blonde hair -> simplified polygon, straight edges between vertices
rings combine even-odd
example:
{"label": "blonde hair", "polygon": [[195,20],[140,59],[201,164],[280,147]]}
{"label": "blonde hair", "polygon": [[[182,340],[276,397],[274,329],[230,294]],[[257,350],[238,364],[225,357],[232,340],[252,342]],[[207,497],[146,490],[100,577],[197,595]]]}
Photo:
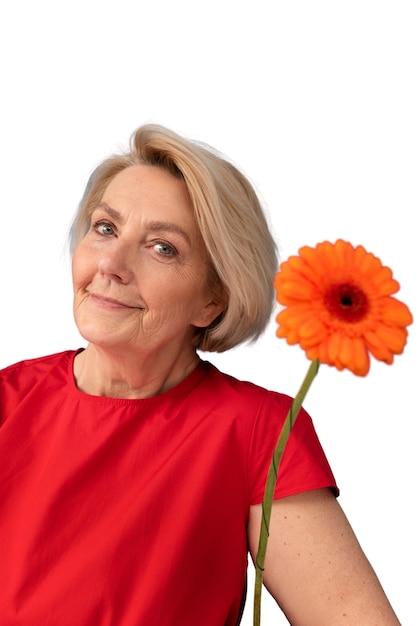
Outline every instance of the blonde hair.
{"label": "blonde hair", "polygon": [[91,213],[100,202],[106,188],[112,179],[124,169],[137,164],[144,164],[159,167],[184,180],[190,197],[196,220],[206,246],[208,255],[218,284],[221,288],[225,302],[225,310],[209,327],[199,330],[197,348],[203,351],[225,351],[247,341],[255,341],[265,329],[272,312],[274,301],[273,280],[278,267],[277,248],[269,228],[259,199],[251,183],[235,166],[210,146],[187,139],[160,125],[148,124],[138,128],[131,136],[130,149],[124,153],[108,157],[95,169],[89,180],[71,229],[70,242],[72,252],[88,230]]}

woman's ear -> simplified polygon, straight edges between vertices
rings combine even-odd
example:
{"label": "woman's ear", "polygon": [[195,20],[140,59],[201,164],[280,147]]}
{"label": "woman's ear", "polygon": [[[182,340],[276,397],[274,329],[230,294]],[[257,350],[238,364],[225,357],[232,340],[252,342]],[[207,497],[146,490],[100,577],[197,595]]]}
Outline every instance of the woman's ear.
{"label": "woman's ear", "polygon": [[195,327],[203,328],[208,327],[225,309],[225,302],[217,299],[213,299],[204,306],[201,311],[196,317],[197,318],[194,322]]}
{"label": "woman's ear", "polygon": [[218,282],[215,287],[211,290],[208,301],[202,308],[194,324],[196,327],[203,328],[210,326],[215,319],[219,317],[226,308],[227,304],[227,297],[224,289]]}

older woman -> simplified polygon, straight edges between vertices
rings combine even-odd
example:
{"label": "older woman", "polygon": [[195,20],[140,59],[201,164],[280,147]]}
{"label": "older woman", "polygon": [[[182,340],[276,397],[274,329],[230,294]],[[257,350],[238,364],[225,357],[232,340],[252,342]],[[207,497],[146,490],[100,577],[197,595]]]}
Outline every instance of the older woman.
{"label": "older woman", "polygon": [[[0,619],[2,626],[235,626],[240,620],[244,598],[248,550],[255,559],[265,480],[272,453],[291,398],[227,376],[199,357],[197,351],[223,351],[260,336],[272,312],[274,275],[277,269],[276,249],[257,196],[245,176],[209,147],[186,140],[163,127],[148,125],[136,130],[129,152],[106,159],[91,176],[73,226],[74,316],[87,347],[11,365],[0,373],[1,407]],[[304,626],[388,626],[400,624],[336,499],[338,489],[308,414],[302,410],[290,437],[281,468],[272,514],[264,582],[292,624]]]}

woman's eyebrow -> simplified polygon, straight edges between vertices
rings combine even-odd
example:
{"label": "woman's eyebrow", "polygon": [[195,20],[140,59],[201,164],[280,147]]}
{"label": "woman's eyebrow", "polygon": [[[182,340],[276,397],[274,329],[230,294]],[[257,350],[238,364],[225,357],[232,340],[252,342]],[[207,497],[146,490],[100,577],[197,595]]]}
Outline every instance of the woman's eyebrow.
{"label": "woman's eyebrow", "polygon": [[[178,234],[184,238],[189,245],[193,245],[192,244],[189,234],[182,228],[177,224],[170,222],[162,221],[158,220],[154,220],[146,223],[147,230],[154,232],[165,232],[174,233]],[[104,210],[111,218],[115,220],[120,221],[122,218],[121,214],[116,210],[112,208],[105,202],[102,202],[95,208]]]}
{"label": "woman's eyebrow", "polygon": [[112,208],[104,202],[100,202],[94,210],[101,209],[105,211],[113,219],[117,220],[121,220],[121,215],[119,212]]}
{"label": "woman's eyebrow", "polygon": [[167,232],[174,233],[178,234],[184,238],[189,245],[191,245],[191,241],[189,236],[187,232],[178,225],[174,223],[170,222],[160,221],[156,220],[147,223],[147,230],[154,232],[163,232],[161,231]]}

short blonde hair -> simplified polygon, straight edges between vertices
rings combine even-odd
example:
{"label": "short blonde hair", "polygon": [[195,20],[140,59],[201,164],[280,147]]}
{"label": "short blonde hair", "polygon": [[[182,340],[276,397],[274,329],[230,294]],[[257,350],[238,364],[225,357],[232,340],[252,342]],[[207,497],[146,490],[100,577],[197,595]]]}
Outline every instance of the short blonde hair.
{"label": "short blonde hair", "polygon": [[148,124],[138,128],[131,136],[130,147],[125,153],[108,157],[95,169],[89,180],[71,229],[70,242],[72,252],[88,230],[92,212],[99,203],[108,184],[121,171],[138,163],[160,167],[177,177],[182,178],[186,184],[197,223],[203,238],[212,267],[226,303],[224,311],[209,327],[199,330],[197,348],[203,351],[222,352],[247,341],[255,341],[264,330],[271,316],[274,302],[273,280],[278,268],[277,248],[258,197],[251,183],[236,167],[213,148],[205,144],[187,139],[160,125]]}

